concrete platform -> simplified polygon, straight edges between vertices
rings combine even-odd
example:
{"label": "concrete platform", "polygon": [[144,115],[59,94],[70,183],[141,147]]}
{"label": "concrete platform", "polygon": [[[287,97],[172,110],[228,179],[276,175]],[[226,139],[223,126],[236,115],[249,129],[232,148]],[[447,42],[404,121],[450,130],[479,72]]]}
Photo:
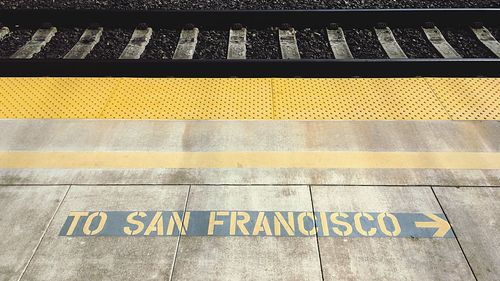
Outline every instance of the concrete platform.
{"label": "concrete platform", "polygon": [[[321,272],[316,237],[298,238],[282,237],[188,237],[182,236],[180,242],[172,280],[321,280]],[[262,211],[284,210],[291,211],[307,211],[312,212],[312,208],[308,186],[192,186],[187,208],[190,211],[231,210]]]}
{"label": "concrete platform", "polygon": [[[364,122],[348,121],[331,122],[321,121],[152,121],[98,120],[0,120],[0,125],[5,132],[0,140],[0,184],[140,184],[306,184],[389,185],[500,186],[500,173],[498,168],[500,161],[500,124],[495,121],[472,122],[430,121],[368,121]],[[257,160],[264,158],[271,160],[258,165],[254,163],[238,166],[239,161],[248,160],[251,153],[323,153],[343,153],[346,161],[360,153],[393,153],[401,160],[393,165],[381,155],[375,163],[368,158],[352,163],[357,166],[343,165],[332,156],[327,163],[313,168],[301,166],[300,157],[295,165],[288,165],[286,160],[276,164],[272,155],[256,156]],[[199,152],[217,152],[216,156],[188,165],[182,160],[186,154]],[[99,165],[88,152],[104,153],[100,156],[110,163]],[[226,167],[209,168],[221,157],[232,162]],[[116,160],[116,155],[105,153],[121,153],[122,158],[144,157],[139,161],[128,161]],[[233,156],[223,156],[229,152],[242,152],[244,158],[234,160]],[[432,155],[441,153],[453,157],[446,160],[434,159]],[[414,154],[419,158],[412,162],[405,159],[407,153]],[[24,161],[18,156],[20,152],[28,154]],[[44,165],[42,160],[61,159]],[[175,163],[163,162],[172,158],[181,160]],[[79,158],[85,167],[74,166]],[[459,169],[451,167],[458,163],[465,164]],[[34,159],[28,157],[37,157],[38,153],[50,153]],[[64,161],[72,166],[57,166]],[[184,153],[182,157],[173,155],[168,153]],[[382,170],[376,166],[390,164]],[[316,155],[309,156],[313,165]],[[435,163],[443,163],[439,168],[434,167]],[[15,162],[19,165],[14,167],[9,165]],[[140,165],[148,161],[147,167]],[[492,163],[487,168],[484,163]]]}
{"label": "concrete platform", "polygon": [[64,197],[69,187],[67,186],[0,186],[0,211],[1,215],[0,222],[0,280],[18,280],[23,273],[32,257],[45,233],[47,228]]}
{"label": "concrete platform", "polygon": [[459,187],[436,187],[435,192],[453,226],[454,231],[467,258],[475,274],[476,280],[497,280],[500,276],[500,224],[499,220],[500,208],[500,188]]}
{"label": "concrete platform", "polygon": [[[318,237],[324,276],[324,280],[474,280],[472,273],[455,239],[397,238],[384,238],[334,239],[327,237]],[[388,212],[392,213],[403,212],[434,213],[442,212],[434,196],[430,187],[410,187],[342,186],[312,186],[313,205],[316,211],[331,211],[336,210],[342,212],[352,211],[373,212]]]}
{"label": "concrete platform", "polygon": [[116,210],[183,210],[188,194],[188,186],[72,186],[49,228],[24,275],[22,280],[164,280],[169,275],[172,268],[178,241],[178,237],[161,237],[161,239],[151,239],[103,237],[90,237],[81,239],[59,236],[60,231],[67,217],[71,211],[101,210],[107,211]]}
{"label": "concrete platform", "polygon": [[[0,247],[0,280],[374,280],[500,280],[496,215],[500,180],[500,124],[496,121],[338,121],[221,121],[25,120],[0,120],[0,214]],[[349,218],[334,217],[341,213]]]}

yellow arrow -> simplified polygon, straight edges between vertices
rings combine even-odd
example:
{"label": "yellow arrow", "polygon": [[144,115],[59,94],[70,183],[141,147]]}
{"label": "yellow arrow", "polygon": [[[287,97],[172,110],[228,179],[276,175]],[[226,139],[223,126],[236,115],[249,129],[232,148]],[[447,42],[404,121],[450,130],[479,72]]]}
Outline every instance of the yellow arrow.
{"label": "yellow arrow", "polygon": [[439,237],[437,238],[444,237],[451,227],[449,223],[445,220],[433,214],[424,214],[429,218],[433,220],[434,221],[428,222],[415,222],[415,226],[418,228],[437,228],[437,230],[434,234],[433,237]]}

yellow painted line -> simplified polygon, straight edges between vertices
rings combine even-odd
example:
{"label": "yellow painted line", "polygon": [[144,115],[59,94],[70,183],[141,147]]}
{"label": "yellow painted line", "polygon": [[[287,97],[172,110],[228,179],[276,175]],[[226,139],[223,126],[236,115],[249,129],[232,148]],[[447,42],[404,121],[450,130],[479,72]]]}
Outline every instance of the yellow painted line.
{"label": "yellow painted line", "polygon": [[0,81],[0,118],[134,119],[193,120],[398,120],[500,120],[500,79],[496,78],[326,78],[322,79],[290,78],[93,78],[52,77],[16,78],[2,77]]}
{"label": "yellow painted line", "polygon": [[329,168],[380,169],[500,169],[500,153],[449,152],[335,152],[328,152],[0,152],[0,168],[11,168],[15,169],[34,168],[89,169],[93,168],[106,169],[136,169],[159,168],[313,168],[324,169]]}

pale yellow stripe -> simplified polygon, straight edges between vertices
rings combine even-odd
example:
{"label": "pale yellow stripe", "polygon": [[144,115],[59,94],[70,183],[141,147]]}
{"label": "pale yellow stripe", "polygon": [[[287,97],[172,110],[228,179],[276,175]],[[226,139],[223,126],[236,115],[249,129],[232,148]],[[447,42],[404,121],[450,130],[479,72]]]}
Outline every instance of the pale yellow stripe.
{"label": "pale yellow stripe", "polygon": [[338,168],[371,169],[379,168],[386,169],[500,169],[500,153],[450,152],[0,152],[0,168],[48,168],[81,169],[97,168],[108,169],[128,169],[167,168]]}

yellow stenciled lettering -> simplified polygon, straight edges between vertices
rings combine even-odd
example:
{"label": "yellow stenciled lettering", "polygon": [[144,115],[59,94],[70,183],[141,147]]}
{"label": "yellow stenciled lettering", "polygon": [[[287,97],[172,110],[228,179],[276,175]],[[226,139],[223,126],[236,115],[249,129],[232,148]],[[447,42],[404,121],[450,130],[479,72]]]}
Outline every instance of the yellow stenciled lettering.
{"label": "yellow stenciled lettering", "polygon": [[[401,228],[398,219],[393,214],[389,213],[380,213],[377,217],[378,222],[380,229],[385,235],[393,237],[398,236],[401,232]],[[388,230],[384,219],[386,217],[387,217],[391,220],[394,230],[392,232]]]}
{"label": "yellow stenciled lettering", "polygon": [[[103,229],[106,223],[107,219],[107,214],[104,212],[94,212],[88,216],[85,223],[83,227],[83,233],[86,235],[95,235],[101,232]],[[90,231],[90,227],[93,221],[98,215],[99,217],[99,223],[96,229]]]}
{"label": "yellow stenciled lettering", "polygon": [[173,235],[174,227],[175,225],[179,231],[180,230],[181,235],[185,235],[189,225],[190,213],[191,212],[185,212],[184,217],[182,222],[178,212],[172,212],[172,216],[170,217],[169,222],[167,229],[167,235]]}
{"label": "yellow stenciled lettering", "polygon": [[[230,227],[230,235],[232,236],[236,235],[236,226],[239,228],[240,232],[244,235],[249,235],[249,232],[245,225],[247,223],[250,221],[250,215],[246,212],[239,211],[237,212],[231,212]],[[242,219],[238,218],[242,217]]]}
{"label": "yellow stenciled lettering", "polygon": [[[297,222],[299,231],[304,235],[309,236],[315,235],[316,233],[316,229],[314,226],[314,217],[312,212],[301,212],[297,217]],[[306,230],[305,227],[305,218],[308,217],[313,221],[313,228],[310,230]]]}
{"label": "yellow stenciled lettering", "polygon": [[157,235],[160,236],[164,234],[164,226],[163,215],[161,211],[157,211],[159,212],[156,212],[152,220],[145,231],[144,235],[147,236],[149,236],[152,232],[156,232]]}
{"label": "yellow stenciled lettering", "polygon": [[207,235],[211,236],[212,235],[214,234],[214,230],[216,225],[223,225],[224,221],[220,220],[217,220],[217,216],[228,216],[230,212],[226,211],[216,211],[218,212],[211,211],[210,214],[208,228]]}
{"label": "yellow stenciled lettering", "polygon": [[371,236],[375,235],[377,229],[375,228],[370,228],[369,230],[365,230],[362,225],[361,220],[362,216],[363,217],[370,221],[374,221],[374,218],[368,213],[356,213],[354,216],[354,220],[356,229],[361,235],[366,236]]}
{"label": "yellow stenciled lettering", "polygon": [[264,231],[266,235],[267,236],[271,236],[272,234],[268,219],[267,218],[265,215],[265,212],[259,212],[257,217],[255,226],[254,227],[252,235],[256,236],[257,235],[262,231]]}
{"label": "yellow stenciled lettering", "polygon": [[136,227],[133,231],[130,226],[127,226],[123,228],[123,232],[128,235],[136,235],[142,232],[144,228],[144,223],[141,221],[136,219],[136,217],[140,217],[143,218],[147,216],[145,212],[131,212],[127,217],[127,223],[137,226]]}
{"label": "yellow stenciled lettering", "polygon": [[345,219],[349,217],[350,216],[346,213],[342,213],[337,212],[330,214],[330,219],[333,224],[345,227],[345,230],[341,230],[340,228],[336,226],[332,227],[333,232],[338,235],[341,236],[348,236],[352,233],[353,229],[350,223],[337,219],[340,217]]}
{"label": "yellow stenciled lettering", "polygon": [[75,229],[81,217],[85,217],[88,216],[89,212],[75,211],[71,211],[69,215],[69,216],[73,217],[72,221],[70,225],[66,234],[67,236],[73,235]]}
{"label": "yellow stenciled lettering", "polygon": [[321,227],[323,234],[323,236],[328,236],[330,235],[329,230],[328,224],[327,217],[325,212],[319,212],[320,219],[321,223]]}
{"label": "yellow stenciled lettering", "polygon": [[231,212],[230,213],[230,229],[229,233],[232,237],[233,236],[236,234],[236,228],[237,212],[233,212],[235,211]]}
{"label": "yellow stenciled lettering", "polygon": [[289,220],[286,220],[283,216],[281,212],[275,212],[274,221],[274,231],[276,236],[281,236],[281,228],[283,227],[289,236],[294,236],[295,234],[295,226],[293,212],[288,212],[287,216]]}

